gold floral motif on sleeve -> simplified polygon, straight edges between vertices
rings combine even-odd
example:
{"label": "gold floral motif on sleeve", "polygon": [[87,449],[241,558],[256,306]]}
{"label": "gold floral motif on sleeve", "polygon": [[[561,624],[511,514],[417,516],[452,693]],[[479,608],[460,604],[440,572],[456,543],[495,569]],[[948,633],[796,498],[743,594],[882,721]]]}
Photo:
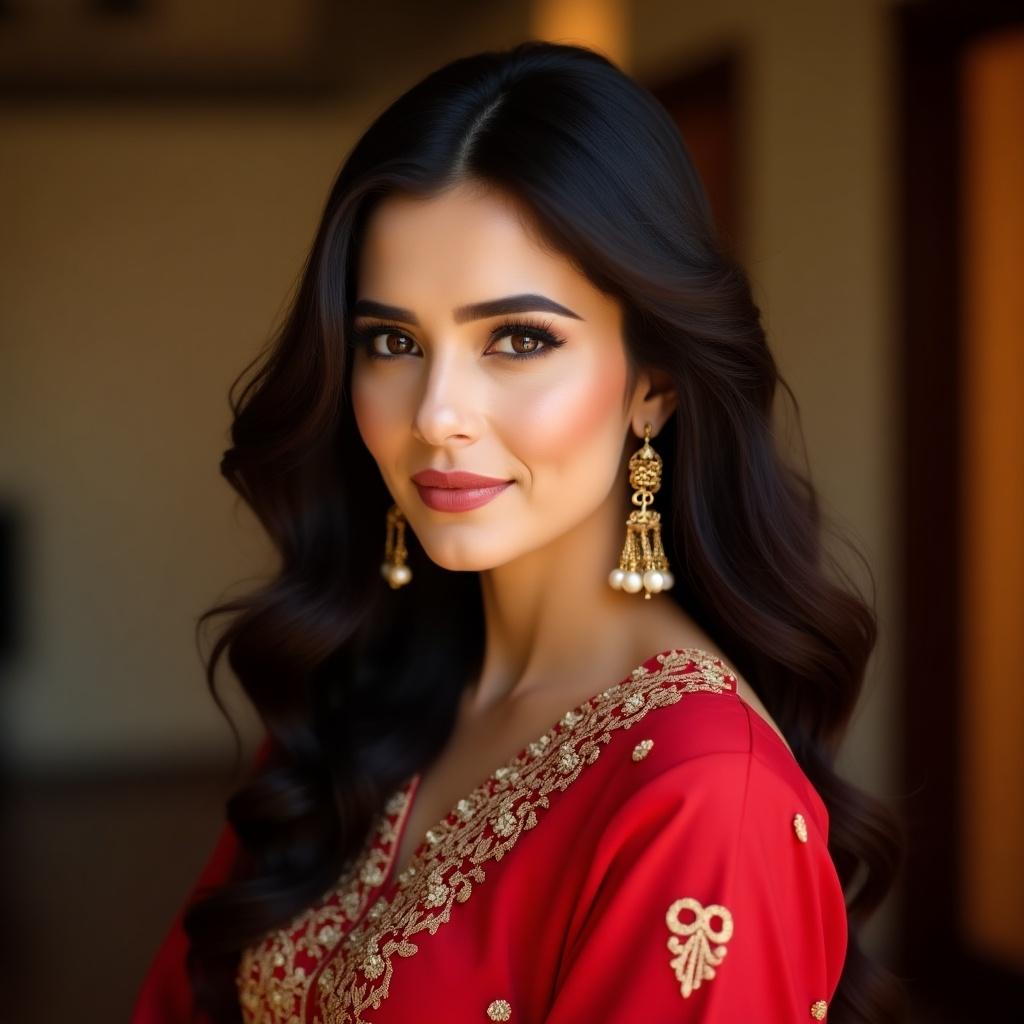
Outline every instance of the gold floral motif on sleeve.
{"label": "gold floral motif on sleeve", "polygon": [[[669,963],[679,983],[682,996],[687,999],[704,981],[715,978],[715,970],[727,953],[726,944],[733,934],[733,919],[730,911],[722,905],[712,903],[705,908],[696,898],[684,897],[673,901],[666,913],[666,923],[672,933],[667,940],[668,951],[675,954]],[[684,921],[680,915],[687,912],[694,916]],[[713,923],[716,918],[722,922],[717,929]],[[679,936],[685,937],[686,942],[681,942]]]}
{"label": "gold floral motif on sleeve", "polygon": [[[381,894],[374,913],[359,922],[339,945],[336,961],[321,973],[318,1024],[363,1024],[365,1011],[378,1009],[389,993],[396,958],[413,957],[419,948],[412,938],[423,932],[433,935],[450,917],[455,903],[465,903],[486,876],[482,864],[500,860],[538,820],[538,813],[550,806],[548,793],[566,789],[600,754],[615,730],[633,726],[651,711],[678,702],[685,692],[735,693],[736,680],[719,659],[700,649],[672,649],[657,656],[658,668],[636,667],[630,676],[568,712],[551,729],[505,765],[495,770],[482,785],[456,804],[443,822],[428,831],[388,898]],[[714,951],[701,952],[701,971],[717,962]]]}

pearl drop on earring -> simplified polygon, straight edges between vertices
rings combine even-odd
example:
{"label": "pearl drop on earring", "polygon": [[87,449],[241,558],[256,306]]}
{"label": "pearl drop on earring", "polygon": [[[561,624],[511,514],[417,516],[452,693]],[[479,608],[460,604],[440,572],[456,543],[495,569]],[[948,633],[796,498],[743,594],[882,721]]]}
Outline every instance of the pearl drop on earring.
{"label": "pearl drop on earring", "polygon": [[394,503],[387,512],[387,527],[385,559],[380,568],[381,574],[392,589],[396,589],[408,583],[412,577],[411,569],[405,563],[407,552],[404,540],[405,519],[398,505]]}
{"label": "pearl drop on earring", "polygon": [[409,582],[412,576],[410,568],[405,565],[397,566],[384,563],[381,567],[381,574],[387,581],[392,588],[395,589]]}
{"label": "pearl drop on earring", "polygon": [[675,582],[663,549],[660,531],[660,513],[647,508],[653,501],[654,494],[660,487],[662,460],[650,445],[651,423],[646,423],[643,446],[634,453],[629,461],[630,485],[636,489],[631,501],[640,508],[630,513],[627,522],[627,535],[618,566],[609,573],[608,582],[611,587],[632,594],[644,591],[644,598],[649,600],[652,594],[669,590]]}

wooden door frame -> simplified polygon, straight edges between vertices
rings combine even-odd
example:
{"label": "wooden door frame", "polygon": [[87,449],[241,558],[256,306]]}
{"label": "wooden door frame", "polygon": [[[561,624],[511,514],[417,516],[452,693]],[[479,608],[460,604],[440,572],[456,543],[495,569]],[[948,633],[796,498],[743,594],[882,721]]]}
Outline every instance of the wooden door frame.
{"label": "wooden door frame", "polygon": [[899,177],[901,334],[901,568],[904,600],[903,658],[905,745],[903,773],[910,847],[904,873],[906,899],[901,970],[913,987],[926,991],[933,985],[947,1006],[952,999],[970,1021],[989,1013],[1006,1020],[1021,1012],[1024,977],[978,957],[966,944],[959,922],[963,865],[958,846],[964,758],[960,723],[964,706],[964,682],[959,673],[963,644],[958,605],[962,581],[961,502],[963,483],[960,442],[964,400],[959,385],[963,358],[962,317],[963,297],[959,261],[962,250],[961,199],[962,170],[960,66],[965,48],[982,34],[1024,22],[1019,5],[981,1],[969,4],[921,3],[894,6],[899,74]]}

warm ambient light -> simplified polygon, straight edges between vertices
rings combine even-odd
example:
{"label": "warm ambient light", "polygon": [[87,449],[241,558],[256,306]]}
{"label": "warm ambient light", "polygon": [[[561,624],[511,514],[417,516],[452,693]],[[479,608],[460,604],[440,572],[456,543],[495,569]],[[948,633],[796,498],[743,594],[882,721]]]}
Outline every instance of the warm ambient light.
{"label": "warm ambient light", "polygon": [[530,12],[530,37],[557,42],[566,42],[590,47],[602,53],[628,72],[631,64],[631,51],[628,27],[628,6],[626,0],[533,0]]}

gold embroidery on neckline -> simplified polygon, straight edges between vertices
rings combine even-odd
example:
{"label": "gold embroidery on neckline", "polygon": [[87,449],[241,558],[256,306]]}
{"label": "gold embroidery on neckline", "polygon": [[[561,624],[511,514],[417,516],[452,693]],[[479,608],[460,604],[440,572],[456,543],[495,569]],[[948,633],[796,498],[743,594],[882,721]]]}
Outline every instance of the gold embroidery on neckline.
{"label": "gold embroidery on neckline", "polygon": [[[449,919],[454,902],[465,903],[486,876],[481,863],[501,859],[538,820],[537,811],[551,806],[547,795],[555,789],[565,791],[586,765],[594,762],[615,729],[629,728],[652,710],[676,703],[685,692],[736,693],[736,679],[722,660],[699,648],[682,648],[662,652],[632,670],[631,674],[567,713],[554,726],[455,805],[443,822],[428,830],[405,869],[388,887],[391,896],[380,894],[372,909],[338,945],[342,962],[337,970],[328,962],[318,980],[321,1015],[316,1015],[317,1024],[362,1024],[364,1010],[378,1009],[389,993],[396,955],[409,958],[420,949],[410,938],[423,930],[432,935]],[[654,659],[658,668],[646,667]]]}
{"label": "gold embroidery on neckline", "polygon": [[[394,844],[409,804],[407,789],[399,789],[388,799],[374,828],[370,830],[359,855],[350,861],[348,867],[329,891],[282,929],[271,932],[263,942],[243,950],[235,976],[244,1024],[292,1024],[306,1019],[307,1002],[313,976],[325,956],[337,943],[344,929],[363,914],[369,894],[383,879],[394,852]],[[325,976],[330,981],[330,966],[320,976],[318,983],[323,988]]]}

